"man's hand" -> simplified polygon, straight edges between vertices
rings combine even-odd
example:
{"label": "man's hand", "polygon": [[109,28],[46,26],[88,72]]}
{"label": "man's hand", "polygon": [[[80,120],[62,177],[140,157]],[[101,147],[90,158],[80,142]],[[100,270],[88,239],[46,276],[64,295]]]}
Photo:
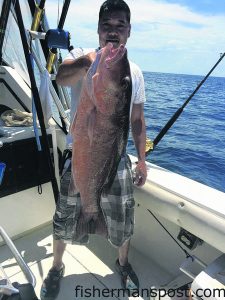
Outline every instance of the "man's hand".
{"label": "man's hand", "polygon": [[147,177],[147,167],[145,162],[141,161],[140,160],[137,164],[137,165],[134,172],[135,176],[134,177],[134,184],[138,186],[143,186],[145,184]]}
{"label": "man's hand", "polygon": [[58,72],[56,76],[56,80],[57,84],[64,86],[74,86],[79,80],[83,79],[92,63],[95,60],[96,54],[95,52],[91,52],[76,59],[69,59],[64,61],[59,67]]}
{"label": "man's hand", "polygon": [[95,60],[96,56],[96,52],[94,51],[95,52],[91,52],[86,55],[90,60],[92,62]]}
{"label": "man's hand", "polygon": [[135,169],[135,173],[134,184],[138,186],[142,186],[145,184],[147,176],[147,169],[145,161],[145,157],[146,135],[146,129],[144,115],[144,109],[143,104],[133,104],[132,112],[131,117],[131,125],[134,143],[137,151],[138,161],[137,165]]}

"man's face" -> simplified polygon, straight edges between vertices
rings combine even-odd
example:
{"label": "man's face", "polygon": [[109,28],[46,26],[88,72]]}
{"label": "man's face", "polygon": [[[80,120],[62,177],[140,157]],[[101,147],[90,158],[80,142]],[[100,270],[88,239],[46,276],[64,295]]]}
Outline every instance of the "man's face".
{"label": "man's face", "polygon": [[98,27],[99,41],[100,48],[102,48],[109,42],[111,42],[115,48],[119,47],[120,44],[126,44],[127,40],[130,35],[130,31],[131,27],[129,23],[126,18],[126,13],[122,11],[114,11],[116,12],[108,13],[104,13],[101,19],[100,19]]}

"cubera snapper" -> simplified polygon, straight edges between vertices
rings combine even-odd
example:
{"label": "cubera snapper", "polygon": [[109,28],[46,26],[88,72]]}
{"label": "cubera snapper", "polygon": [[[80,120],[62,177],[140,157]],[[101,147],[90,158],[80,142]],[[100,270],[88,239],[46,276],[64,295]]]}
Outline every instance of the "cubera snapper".
{"label": "cubera snapper", "polygon": [[131,94],[132,88],[129,61],[128,61],[126,48],[122,45],[115,49],[111,43],[109,43],[98,52],[95,60],[90,67],[84,80],[77,112],[71,127],[71,132],[73,136],[72,171],[75,190],[80,193],[81,201],[81,209],[84,219],[89,220],[92,218],[96,219],[100,210],[100,199],[103,190],[107,192],[111,185],[115,177],[121,157],[125,150],[128,138]]}

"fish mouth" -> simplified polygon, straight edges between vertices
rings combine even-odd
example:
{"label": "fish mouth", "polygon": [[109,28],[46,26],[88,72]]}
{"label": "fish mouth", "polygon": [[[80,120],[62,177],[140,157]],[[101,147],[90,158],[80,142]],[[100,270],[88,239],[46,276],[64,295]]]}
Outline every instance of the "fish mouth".
{"label": "fish mouth", "polygon": [[126,50],[125,46],[122,44],[117,48],[113,48],[113,44],[112,43],[108,43],[107,45],[110,49],[110,50],[107,57],[105,61],[107,68],[108,68],[119,61],[123,56],[125,54]]}

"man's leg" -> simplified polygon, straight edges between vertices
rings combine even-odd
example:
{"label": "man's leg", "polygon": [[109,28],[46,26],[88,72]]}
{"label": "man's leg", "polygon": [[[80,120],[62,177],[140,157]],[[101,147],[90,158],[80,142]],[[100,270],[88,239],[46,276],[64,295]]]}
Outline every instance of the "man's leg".
{"label": "man's leg", "polygon": [[[63,238],[67,238],[67,236],[65,237],[65,230],[66,224],[64,220],[69,218],[69,216],[73,211],[75,206],[71,206],[71,198],[68,202],[69,195],[68,194],[71,178],[71,167],[70,152],[66,151],[68,152],[64,152],[64,157],[67,158],[64,164],[63,175],[61,178],[60,187],[60,192],[58,202],[56,207],[56,211],[53,217],[53,261],[52,266],[47,275],[42,285],[40,294],[41,300],[52,300],[56,298],[59,292],[61,279],[63,276],[65,267],[62,261],[63,255],[66,247],[66,243],[64,243]],[[58,238],[62,238],[63,239],[56,239],[55,236]],[[68,216],[65,214],[68,213]],[[76,200],[74,197],[74,201]],[[70,227],[73,228],[73,226]]]}
{"label": "man's leg", "polygon": [[118,248],[119,256],[119,263],[122,267],[123,266],[127,265],[128,261],[128,255],[130,243],[130,239],[126,241],[125,241],[123,245],[122,246]]}
{"label": "man's leg", "polygon": [[116,262],[116,269],[119,274],[120,274],[121,280],[121,284],[124,289],[130,290],[132,296],[132,290],[140,289],[139,288],[139,282],[138,278],[136,274],[132,268],[128,261],[128,256],[130,243],[130,239],[126,241],[125,241],[123,245],[118,248],[119,256],[117,261]]}
{"label": "man's leg", "polygon": [[53,239],[53,267],[59,270],[61,269],[63,264],[62,259],[66,246],[66,242],[65,244],[64,241],[60,240],[57,240]]}
{"label": "man's leg", "polygon": [[43,283],[41,289],[40,294],[41,300],[47,300],[51,299],[51,300],[56,298],[59,292],[60,286],[60,281],[64,274],[64,268],[65,268],[63,264],[62,259],[66,246],[66,244],[61,240],[57,240],[53,239],[53,258],[54,256],[52,268],[49,270],[48,274]]}

